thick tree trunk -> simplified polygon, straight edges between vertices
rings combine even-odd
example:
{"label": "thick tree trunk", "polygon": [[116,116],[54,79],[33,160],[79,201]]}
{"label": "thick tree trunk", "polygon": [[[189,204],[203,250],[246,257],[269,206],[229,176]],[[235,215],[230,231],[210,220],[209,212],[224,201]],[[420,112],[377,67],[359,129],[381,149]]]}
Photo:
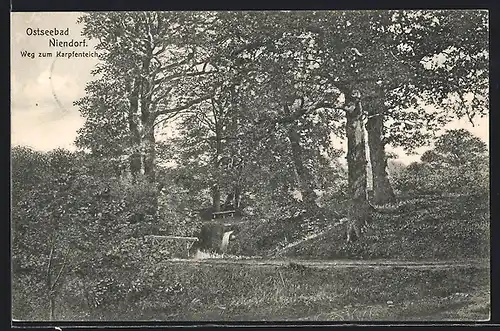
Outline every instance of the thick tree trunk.
{"label": "thick tree trunk", "polygon": [[141,171],[141,153],[140,149],[141,143],[141,136],[139,128],[139,118],[138,114],[139,102],[139,88],[136,82],[134,82],[129,101],[130,103],[130,107],[128,115],[128,121],[130,133],[130,137],[129,144],[131,148],[130,163],[130,172],[134,180]]}
{"label": "thick tree trunk", "polygon": [[346,96],[347,107],[346,116],[346,132],[348,143],[347,161],[348,163],[348,182],[350,198],[348,213],[348,218],[363,225],[369,225],[372,221],[372,216],[373,208],[369,203],[367,199],[367,169],[366,150],[363,120],[363,110],[359,93],[354,92],[348,97]]}
{"label": "thick tree trunk", "polygon": [[295,128],[288,129],[288,137],[291,143],[292,157],[295,169],[299,179],[299,183],[302,196],[304,202],[314,204],[317,197],[312,187],[311,183],[311,179],[308,171],[303,162],[301,154],[300,138]]}
{"label": "thick tree trunk", "polygon": [[237,183],[234,188],[234,205],[233,205],[235,210],[238,211],[240,210],[240,205],[241,193],[241,189],[239,185]]}
{"label": "thick tree trunk", "polygon": [[385,150],[385,144],[383,138],[383,114],[377,115],[377,112],[380,112],[380,108],[374,107],[370,113],[366,126],[368,134],[368,142],[370,153],[370,159],[372,171],[373,187],[373,203],[378,204],[382,204],[395,201],[395,196],[389,180],[388,175],[386,170],[387,166],[387,160]]}
{"label": "thick tree trunk", "polygon": [[221,198],[220,189],[218,184],[214,184],[212,188],[212,201],[214,212],[220,212],[221,210],[221,204],[220,202]]}
{"label": "thick tree trunk", "polygon": [[156,155],[155,150],[155,142],[154,131],[150,132],[152,133],[147,133],[144,140],[144,151],[143,158],[144,174],[147,181],[151,185],[155,188],[155,190],[150,198],[149,205],[145,213],[150,216],[152,219],[156,219],[158,212],[158,201],[159,193],[158,186],[154,183],[156,183],[156,178],[155,159]]}
{"label": "thick tree trunk", "polygon": [[[156,158],[155,147],[154,117],[151,112],[150,82],[146,78],[149,72],[149,61],[147,58],[143,63],[143,77],[137,77],[134,81],[130,97],[129,126],[131,134],[131,140],[132,152],[130,160],[131,173],[135,181],[138,174],[143,174],[148,183],[153,184],[156,182],[155,159]],[[155,219],[157,215],[158,207],[158,194],[154,193],[150,198],[148,205],[143,213],[136,215],[138,219],[144,219],[145,216]]]}
{"label": "thick tree trunk", "polygon": [[[151,113],[151,85],[149,80],[142,78],[141,90],[140,115],[142,129],[142,135],[143,135],[141,143],[143,172],[146,178],[149,183],[154,183],[156,179],[155,168],[155,140],[154,123],[155,119]],[[143,63],[143,71],[145,71],[147,76],[149,76],[149,68],[151,59],[148,56]]]}
{"label": "thick tree trunk", "polygon": [[145,133],[144,138],[142,143],[143,149],[142,147],[143,153],[142,158],[143,171],[147,181],[150,183],[155,183],[156,179],[155,159],[156,159],[155,143],[156,143],[152,121],[148,121],[145,125]]}
{"label": "thick tree trunk", "polygon": [[349,195],[353,201],[363,203],[367,201],[367,174],[366,167],[367,163],[363,120],[362,114],[363,110],[359,98],[347,97],[346,95],[346,101],[348,105],[346,113],[346,132],[348,147],[347,155],[348,171],[348,179]]}
{"label": "thick tree trunk", "polygon": [[241,189],[240,188],[238,184],[234,184],[231,191],[228,193],[224,204],[225,208],[231,207],[234,210],[239,210],[240,204]]}
{"label": "thick tree trunk", "polygon": [[[316,206],[316,202],[317,196],[313,189],[312,182],[312,177],[304,164],[302,156],[302,148],[300,144],[300,136],[298,132],[297,126],[292,123],[288,129],[287,135],[290,142],[294,167],[298,176],[300,189],[302,196],[303,202]],[[284,114],[288,117],[292,116],[291,115],[290,111],[286,105],[284,108]]]}
{"label": "thick tree trunk", "polygon": [[226,199],[224,203],[224,207],[227,209],[229,206],[234,207],[234,191],[232,191],[228,193]]}
{"label": "thick tree trunk", "polygon": [[216,141],[216,145],[214,165],[214,172],[215,174],[214,183],[212,187],[212,201],[214,212],[221,212],[221,202],[220,179],[220,175],[221,177],[220,171],[221,161],[222,149],[221,132],[221,128],[219,127],[219,123],[216,123],[216,138],[215,136]]}
{"label": "thick tree trunk", "polygon": [[[228,148],[229,148],[232,161],[231,168],[231,189],[227,196],[225,204],[227,206],[231,206],[233,210],[239,210],[239,204],[241,192],[240,181],[242,173],[243,162],[241,152],[241,143],[239,139],[228,141]],[[237,96],[234,89],[236,85],[233,85],[231,92],[232,96],[231,107],[231,118],[227,130],[229,136],[239,137],[238,136],[240,124],[238,116],[238,108],[236,100]]]}
{"label": "thick tree trunk", "polygon": [[[141,135],[140,140],[141,162],[141,173],[143,173],[147,182],[156,188],[156,171],[155,167],[156,161],[156,156],[155,143],[156,145],[154,126],[155,117],[152,113],[151,90],[150,65],[152,54],[150,54],[150,57],[146,57],[142,64],[143,73],[142,77],[138,78],[140,82],[140,103],[138,111],[140,118],[141,130],[139,130]],[[150,197],[148,205],[146,209],[146,215],[156,220],[158,209],[158,191],[155,191]]]}

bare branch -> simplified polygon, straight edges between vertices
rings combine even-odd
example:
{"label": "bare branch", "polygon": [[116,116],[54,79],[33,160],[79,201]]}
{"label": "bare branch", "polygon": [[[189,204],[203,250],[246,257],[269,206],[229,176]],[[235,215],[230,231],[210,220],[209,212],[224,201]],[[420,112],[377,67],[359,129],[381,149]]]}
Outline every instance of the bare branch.
{"label": "bare branch", "polygon": [[156,51],[158,52],[153,52],[153,56],[156,56],[162,54],[166,49],[166,43],[163,43],[163,44],[160,50]]}
{"label": "bare branch", "polygon": [[208,128],[213,132],[217,131],[216,130],[216,128],[214,122],[210,121],[209,117],[205,114],[207,113],[202,113],[200,114],[195,114],[197,115],[196,118],[207,125]]}
{"label": "bare branch", "polygon": [[[194,54],[194,52],[192,52],[188,54],[188,55],[184,60],[174,63],[165,66],[161,66],[157,68],[155,72],[158,73],[158,72],[171,70],[180,66],[186,64],[193,58]],[[165,51],[165,46],[163,49],[162,47],[162,52],[152,54],[154,56],[158,55],[164,51]],[[159,62],[160,62],[156,57],[152,57]]]}
{"label": "bare branch", "polygon": [[192,106],[200,103],[213,97],[211,96],[213,95],[207,95],[202,97],[194,99],[181,106],[179,106],[174,108],[166,109],[159,111],[153,114],[157,116],[161,115],[164,115],[178,112],[179,111],[190,108]]}
{"label": "bare branch", "polygon": [[181,73],[173,74],[169,76],[166,76],[162,78],[162,81],[171,81],[178,78],[185,77],[192,77],[199,76],[207,74],[215,73],[217,71],[211,71],[207,72],[201,71],[194,71],[196,72],[185,73]]}
{"label": "bare branch", "polygon": [[[152,108],[154,108],[158,103],[166,98],[172,90],[173,88],[173,86],[170,86],[170,87],[166,89],[166,91],[157,97],[151,100]],[[156,88],[155,90],[157,90]]]}
{"label": "bare branch", "polygon": [[[456,93],[458,94],[460,101],[460,102],[463,106],[465,110],[465,112],[469,121],[472,125],[474,128],[475,126],[475,125],[473,121],[473,114],[472,116],[467,106],[462,94],[460,92]],[[458,89],[458,82],[457,84],[456,83]]]}
{"label": "bare branch", "polygon": [[324,101],[323,101],[316,103],[311,109],[311,110],[315,110],[323,108],[334,109],[342,110],[343,111],[347,111],[346,108],[342,107],[340,107],[331,103]]}
{"label": "bare branch", "polygon": [[213,118],[214,116],[214,125],[216,130],[215,130],[216,132],[219,124],[218,121],[218,118],[216,110],[217,108],[221,108],[219,107],[221,106],[217,107],[216,103],[216,99],[214,97],[210,98],[210,99],[212,107],[211,107]]}

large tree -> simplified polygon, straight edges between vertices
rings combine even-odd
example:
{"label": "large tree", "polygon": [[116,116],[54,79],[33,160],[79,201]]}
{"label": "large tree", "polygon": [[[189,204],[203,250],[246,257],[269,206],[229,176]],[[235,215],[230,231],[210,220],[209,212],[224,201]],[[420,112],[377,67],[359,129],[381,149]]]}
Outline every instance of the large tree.
{"label": "large tree", "polygon": [[[241,141],[233,132],[251,132],[253,138],[265,139],[254,134],[266,132],[278,138],[284,132],[289,145],[290,158],[303,199],[311,203],[315,200],[314,167],[308,160],[307,150],[324,151],[329,142],[329,137],[322,128],[330,127],[332,133],[348,138],[349,189],[352,199],[366,203],[366,144],[364,133],[366,121],[376,203],[391,201],[394,197],[387,175],[385,145],[402,146],[410,150],[427,143],[434,132],[455,115],[473,117],[484,113],[486,72],[484,65],[487,59],[485,14],[478,12],[416,11],[369,11],[364,12],[271,12],[143,14],[134,22],[134,15],[110,16],[112,24],[118,24],[117,31],[131,29],[129,41],[143,51],[121,51],[123,38],[111,30],[101,35],[94,28],[86,31],[107,39],[105,63],[98,71],[108,73],[104,86],[120,73],[127,72],[115,90],[126,97],[124,102],[111,101],[121,107],[129,125],[122,130],[129,133],[132,170],[142,163],[149,180],[154,181],[149,165],[153,164],[155,139],[150,135],[160,117],[176,113],[204,100],[208,101],[193,110],[203,115],[211,107],[229,119],[226,126],[214,126],[217,153],[222,154],[223,145],[227,146],[232,160],[242,149],[225,138]],[[148,45],[149,30],[159,31],[162,14],[173,27],[180,27],[166,38],[171,55],[168,64],[161,66]],[[214,202],[220,201],[220,174],[213,178]],[[329,123],[315,121],[313,117],[330,115]],[[150,76],[159,69],[175,71],[173,75],[162,73]],[[241,162],[233,162],[235,173],[241,173]],[[214,169],[220,169],[220,154],[212,164]],[[180,95],[189,95],[191,100],[179,103]],[[141,113],[139,126],[130,119]],[[125,70],[123,63],[141,63]],[[252,123],[246,119],[256,117],[252,130],[246,130]],[[150,86],[154,92],[143,94],[145,86]],[[471,17],[470,23],[463,23],[463,16]],[[220,130],[226,130],[230,137],[223,137]],[[155,103],[155,93],[160,93],[159,101]],[[121,61],[125,53],[129,62]],[[94,103],[87,109],[98,109]],[[444,57],[439,64],[434,58]],[[237,186],[230,195],[236,196]],[[137,155],[143,155],[140,164]],[[123,18],[129,25],[123,26]]]}
{"label": "large tree", "polygon": [[[253,43],[258,52],[251,58],[254,68],[250,76],[253,81],[248,83],[253,92],[253,100],[247,100],[248,105],[258,108],[256,114],[255,130],[267,139],[270,134],[277,142],[284,137],[289,154],[283,161],[289,159],[293,167],[294,176],[303,201],[310,206],[315,206],[317,197],[315,190],[321,188],[321,179],[318,175],[323,165],[336,158],[337,154],[331,147],[330,135],[332,131],[337,134],[342,131],[337,123],[342,114],[335,112],[326,112],[325,108],[331,107],[332,101],[339,97],[339,91],[320,74],[323,69],[318,63],[321,50],[313,35],[307,28],[308,23],[303,13],[260,13],[261,17],[252,34],[263,37]],[[266,146],[274,148],[275,144]]]}
{"label": "large tree", "polygon": [[244,15],[236,13],[222,13],[208,13],[211,18],[205,22],[205,37],[200,45],[206,50],[206,62],[203,66],[215,74],[205,77],[200,84],[204,90],[211,90],[212,94],[208,102],[198,105],[184,115],[177,125],[179,132],[179,137],[173,140],[173,148],[177,151],[176,155],[178,166],[188,171],[196,168],[204,174],[200,180],[210,188],[212,197],[212,209],[217,212],[221,210],[221,200],[226,193],[225,205],[238,208],[242,191],[241,175],[245,160],[241,150],[241,128],[248,115],[243,113],[241,100],[246,88],[244,77],[249,71],[246,51],[254,36],[247,36],[246,30],[250,28],[251,21]]}
{"label": "large tree", "polygon": [[[156,180],[155,164],[156,160],[156,129],[181,112],[196,104],[209,99],[212,92],[198,89],[195,83],[196,78],[206,74],[206,67],[202,65],[205,54],[196,42],[202,32],[196,20],[206,18],[201,14],[162,12],[122,12],[118,13],[87,13],[78,20],[83,24],[83,35],[89,38],[99,40],[96,48],[101,54],[100,61],[93,73],[98,78],[86,87],[87,94],[76,103],[86,121],[77,141],[79,146],[89,148],[100,157],[111,157],[128,160],[127,170],[135,177],[142,173],[151,184]],[[156,212],[154,207],[148,214],[154,216]]]}
{"label": "large tree", "polygon": [[357,72],[357,80],[362,79],[365,93],[363,99],[366,105],[368,140],[373,180],[374,200],[377,204],[393,200],[394,196],[386,173],[387,159],[385,152],[385,145],[401,146],[410,151],[427,144],[435,132],[454,117],[467,116],[472,122],[475,116],[483,116],[487,110],[487,88],[488,74],[487,70],[488,46],[487,13],[479,11],[376,11],[361,13],[352,13],[350,20],[356,48],[362,56]]}
{"label": "large tree", "polygon": [[386,173],[387,159],[385,152],[385,145],[402,146],[411,151],[429,142],[434,132],[453,117],[468,116],[471,120],[476,116],[485,115],[487,100],[487,12],[473,11],[353,11],[349,12],[321,12],[301,13],[295,17],[296,26],[316,35],[317,60],[321,69],[317,72],[325,77],[344,95],[347,120],[348,160],[351,176],[350,184],[352,193],[359,192],[362,200],[366,189],[365,179],[366,173],[361,167],[365,161],[363,124],[366,120],[375,198],[375,202],[381,203],[393,200],[394,196]]}
{"label": "large tree", "polygon": [[[320,173],[337,154],[331,147],[330,134],[338,114],[320,111],[329,100],[338,96],[338,92],[317,74],[316,53],[313,36],[296,24],[293,17],[276,13],[217,13],[214,35],[209,43],[213,54],[208,65],[215,68],[218,73],[204,82],[215,88],[212,104],[198,107],[182,124],[183,129],[188,129],[182,134],[191,139],[179,140],[180,145],[196,144],[198,151],[203,144],[213,151],[213,169],[220,169],[222,159],[226,167],[229,160],[231,171],[212,176],[219,181],[224,177],[230,177],[234,188],[226,188],[228,195],[227,202],[233,199],[236,206],[245,183],[251,182],[257,172],[268,169],[264,178],[272,179],[274,175],[287,173],[288,179],[281,177],[282,187],[289,187],[285,191],[298,189],[307,204],[315,204],[316,196],[314,190],[322,187]],[[220,183],[214,183],[214,208],[219,200]]]}

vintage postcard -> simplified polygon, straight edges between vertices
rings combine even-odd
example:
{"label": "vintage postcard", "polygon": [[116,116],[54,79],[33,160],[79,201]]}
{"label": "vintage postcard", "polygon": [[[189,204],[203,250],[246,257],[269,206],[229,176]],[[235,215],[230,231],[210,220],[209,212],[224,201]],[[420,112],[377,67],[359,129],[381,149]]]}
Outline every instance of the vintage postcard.
{"label": "vintage postcard", "polygon": [[18,321],[298,321],[356,322],[457,321],[489,321],[490,315],[489,96],[489,16],[486,10],[410,10],[322,11],[15,12],[11,13],[12,319]]}

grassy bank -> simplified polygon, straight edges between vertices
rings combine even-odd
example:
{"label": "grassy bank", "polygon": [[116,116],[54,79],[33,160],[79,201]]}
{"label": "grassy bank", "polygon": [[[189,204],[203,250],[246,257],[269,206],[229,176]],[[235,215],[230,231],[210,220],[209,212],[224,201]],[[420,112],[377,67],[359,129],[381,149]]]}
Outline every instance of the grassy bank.
{"label": "grassy bank", "polygon": [[[477,198],[469,196],[441,197],[425,197],[404,199],[396,204],[378,207],[380,212],[376,213],[373,226],[361,241],[347,245],[344,226],[333,226],[337,219],[316,215],[307,216],[303,219],[271,220],[264,222],[248,222],[243,229],[232,247],[232,251],[236,254],[323,259],[339,259],[346,258],[369,259],[436,260],[446,260],[466,258],[489,258],[489,203],[485,197]],[[318,236],[291,247],[284,248],[291,243],[297,242],[309,235]],[[310,224],[307,228],[301,224]]]}
{"label": "grassy bank", "polygon": [[475,320],[488,318],[489,306],[489,271],[484,269],[466,268],[427,270],[397,268],[375,269],[350,268],[342,269],[317,269],[293,264],[279,267],[224,266],[219,265],[203,266],[187,264],[165,264],[160,266],[139,284],[132,286],[135,290],[122,296],[116,296],[114,302],[105,301],[98,307],[89,311],[83,302],[74,297],[62,297],[57,314],[63,319],[142,320],[401,320],[428,319]]}
{"label": "grassy bank", "polygon": [[[489,316],[489,270],[470,266],[431,270],[395,268],[341,268],[321,269],[296,265],[258,267],[254,265],[200,265],[193,263],[165,263],[163,249],[159,244],[140,244],[111,267],[95,270],[84,278],[77,273],[67,276],[56,303],[56,317],[61,320],[273,320],[391,321],[414,320],[486,320]],[[396,204],[381,207],[373,227],[361,241],[349,245],[345,244],[345,232],[340,228],[332,227],[332,219],[325,215],[304,215],[295,219],[258,221],[250,220],[244,224],[231,248],[230,254],[239,255],[310,259],[341,259],[440,260],[489,259],[489,206],[487,201],[458,195],[458,197],[429,197],[406,199]],[[14,319],[40,320],[47,319],[47,295],[29,290],[40,287],[29,277],[14,283]],[[312,234],[316,236],[284,250],[284,246]],[[135,261],[127,266],[122,261]]]}

